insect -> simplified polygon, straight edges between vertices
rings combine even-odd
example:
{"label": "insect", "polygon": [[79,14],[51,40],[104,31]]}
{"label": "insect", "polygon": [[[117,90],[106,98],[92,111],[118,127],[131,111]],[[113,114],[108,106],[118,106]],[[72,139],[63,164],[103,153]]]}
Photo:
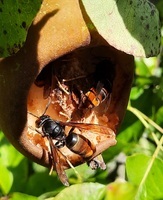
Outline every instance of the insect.
{"label": "insect", "polygon": [[[78,109],[82,109],[89,108],[94,109],[92,108],[97,107],[104,102],[105,102],[105,107],[110,104],[112,92],[113,83],[115,71],[114,70],[114,66],[112,62],[107,59],[105,59],[101,61],[95,66],[95,71],[91,73],[84,76],[81,76],[73,78],[66,80],[61,80],[65,83],[69,85],[69,88],[71,92],[70,94],[73,92],[79,100],[79,104]],[[79,85],[74,81],[81,80],[84,78],[86,79],[80,83],[84,85],[82,90],[82,86]]]}
{"label": "insect", "polygon": [[[92,108],[97,107],[105,101],[106,103],[106,108],[109,103],[110,103],[112,90],[112,86],[111,82],[107,79],[104,79],[100,80],[91,87],[91,88],[84,92],[80,89],[79,90],[78,86],[72,83],[72,88],[70,93],[72,100],[73,98],[72,94],[76,94],[74,95],[79,99],[78,108],[79,109],[81,110],[87,108],[85,109],[89,108],[94,109]],[[80,78],[76,78],[68,80],[64,80],[65,83],[70,82],[81,78],[79,77]]]}
{"label": "insect", "polygon": [[111,95],[111,91],[110,89],[106,89],[106,88],[102,82],[100,81],[98,81],[96,88],[94,87],[92,87],[89,91],[85,93],[83,101],[83,103],[87,103],[89,108],[90,106],[91,108],[96,107],[98,106],[106,100],[110,101],[111,99],[110,100]]}
{"label": "insect", "polygon": [[91,108],[96,107],[103,103],[105,101],[107,106],[108,103],[110,103],[112,90],[114,75],[114,67],[110,67],[114,65],[109,61],[110,60],[105,59],[101,61],[96,65],[96,69],[93,75],[95,83],[94,84],[89,91],[85,93],[85,96],[88,98],[85,100],[89,101],[90,105]]}
{"label": "insect", "polygon": [[[73,122],[66,122],[56,121],[52,119],[51,119],[49,115],[41,115],[36,121],[36,128],[42,128],[42,133],[41,133],[43,137],[50,137],[50,139],[54,139],[58,142],[55,143],[55,147],[60,148],[64,147],[65,145],[73,152],[80,155],[84,158],[90,158],[93,154],[95,151],[95,146],[86,138],[83,135],[77,134],[74,132],[73,131],[75,127],[77,127],[81,129],[85,129],[88,130],[88,126],[91,128],[96,130],[97,132],[97,128],[94,127],[99,125],[92,124],[88,124]],[[70,126],[72,127],[68,134],[68,136],[66,136],[65,131],[65,126]]]}
{"label": "insect", "polygon": [[[79,155],[87,161],[88,160],[89,161],[96,150],[96,149],[95,145],[90,142],[87,138],[80,134],[75,133],[74,130],[75,128],[94,131],[94,132],[102,134],[107,134],[111,131],[110,130],[109,128],[98,124],[80,123],[76,122],[63,122],[54,120],[48,115],[43,114],[39,117],[29,112],[29,114],[33,115],[33,116],[37,117],[37,119],[35,123],[36,125],[36,131],[44,137],[48,137],[47,138],[49,142],[50,150],[50,157],[52,162],[52,166],[56,171],[61,181],[65,186],[69,186],[68,179],[62,165],[62,160],[61,162],[60,156],[63,156],[68,161],[65,155],[63,155],[60,149],[61,148],[65,146],[73,152]],[[67,136],[65,133],[65,126],[69,126],[72,127]],[[53,140],[54,139],[56,140],[55,144]],[[38,129],[41,128],[41,131]]]}

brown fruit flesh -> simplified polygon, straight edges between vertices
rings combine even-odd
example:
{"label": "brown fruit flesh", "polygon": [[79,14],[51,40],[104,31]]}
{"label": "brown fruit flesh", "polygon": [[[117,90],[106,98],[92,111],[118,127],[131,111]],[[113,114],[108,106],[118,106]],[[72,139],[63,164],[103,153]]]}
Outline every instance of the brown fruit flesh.
{"label": "brown fruit flesh", "polygon": [[[91,69],[92,65],[89,63],[100,58],[107,57],[115,63],[116,74],[114,80],[112,97],[107,113],[106,122],[103,117],[101,122],[112,129],[117,133],[118,128],[123,118],[127,104],[133,76],[134,66],[133,57],[119,51],[111,47],[102,40],[98,34],[92,34],[92,41],[89,45],[90,39],[90,35],[88,31],[79,8],[78,1],[72,1],[71,4],[67,1],[58,1],[54,4],[51,3],[54,1],[44,1],[44,5],[39,13],[30,29],[25,46],[15,55],[1,60],[0,63],[0,75],[1,73],[0,86],[1,95],[0,102],[0,125],[3,132],[17,149],[25,155],[36,162],[46,166],[50,165],[45,143],[40,136],[29,136],[27,129],[29,124],[26,124],[27,116],[27,109],[34,114],[41,115],[48,101],[43,99],[43,89],[35,86],[34,81],[42,68],[52,61],[82,46],[86,46],[86,49],[75,51],[81,56],[78,60]],[[115,138],[114,137],[97,144],[96,149],[95,156],[116,143]],[[66,149],[70,161],[75,165],[83,162],[83,159],[77,155],[73,154]],[[54,112],[54,108],[49,108],[47,112],[53,119],[58,119],[58,114]],[[95,141],[93,134],[91,132],[91,140]],[[33,117],[32,126],[34,126],[35,117],[34,119]],[[66,120],[63,116],[60,120]],[[97,114],[97,118],[102,117]],[[65,167],[68,167],[65,161]],[[78,24],[78,28],[76,28],[76,24]],[[76,55],[72,53],[72,57]],[[90,122],[87,118],[86,122]],[[37,146],[38,142],[41,146]],[[45,149],[41,147],[45,145]],[[74,15],[71,15],[73,10]]]}

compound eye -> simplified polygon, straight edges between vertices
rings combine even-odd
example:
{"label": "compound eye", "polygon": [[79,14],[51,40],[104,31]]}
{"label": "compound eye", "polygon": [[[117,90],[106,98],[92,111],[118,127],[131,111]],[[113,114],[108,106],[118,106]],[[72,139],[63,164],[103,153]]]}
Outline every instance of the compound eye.
{"label": "compound eye", "polygon": [[43,126],[43,124],[45,124],[49,118],[49,116],[47,115],[43,115],[38,119],[37,119],[35,123],[37,128],[41,128],[39,127]]}
{"label": "compound eye", "polygon": [[38,118],[35,122],[35,124],[36,128],[40,128],[42,124],[42,121],[39,119]]}

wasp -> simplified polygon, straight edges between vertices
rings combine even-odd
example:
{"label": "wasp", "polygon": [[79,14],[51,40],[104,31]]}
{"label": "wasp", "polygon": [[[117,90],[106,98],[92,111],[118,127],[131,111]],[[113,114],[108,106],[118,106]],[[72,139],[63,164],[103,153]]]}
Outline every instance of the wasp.
{"label": "wasp", "polygon": [[[107,59],[105,59],[101,61],[95,66],[95,71],[89,74],[72,78],[67,80],[63,79],[63,83],[67,83],[67,84],[71,85],[70,89],[76,96],[79,100],[79,104],[78,108],[81,109],[89,108],[94,109],[92,108],[97,107],[104,102],[106,103],[106,107],[109,103],[110,104],[112,92],[113,83],[115,72],[113,63]],[[82,84],[83,84],[83,88],[84,89],[74,81],[81,80],[81,85]],[[83,78],[84,81],[82,81]]]}
{"label": "wasp", "polygon": [[[61,148],[65,146],[74,153],[79,155],[87,161],[91,160],[91,158],[95,152],[96,148],[94,144],[88,139],[82,135],[74,132],[75,128],[94,131],[94,132],[102,134],[109,134],[109,133],[111,129],[102,125],[96,124],[84,123],[80,123],[71,121],[69,122],[65,122],[54,120],[48,115],[43,114],[42,116],[38,117],[30,112],[28,113],[38,118],[35,122],[36,126],[36,131],[44,137],[48,137],[47,138],[49,142],[50,150],[50,157],[52,162],[52,166],[56,171],[62,183],[66,186],[70,185],[69,184],[67,176],[62,165],[62,162],[60,158],[60,154],[66,158],[62,153],[60,149]],[[65,130],[65,126],[67,126],[72,127],[69,132],[66,136]],[[55,144],[53,140],[57,141],[55,142]],[[41,128],[41,130],[38,129]]]}
{"label": "wasp", "polygon": [[85,101],[87,101],[91,104],[90,105],[91,108],[96,107],[103,103],[105,101],[107,105],[108,101],[110,103],[112,91],[114,76],[115,72],[114,71],[114,67],[110,67],[113,66],[113,62],[112,64],[108,59],[105,59],[101,61],[96,65],[96,69],[93,75],[95,82],[93,86],[85,94]]}
{"label": "wasp", "polygon": [[103,102],[107,100],[109,103],[111,99],[111,89],[110,91],[106,89],[107,88],[103,86],[105,85],[100,81],[99,80],[96,86],[97,87],[92,87],[89,91],[84,94],[84,98],[82,98],[82,103],[87,105],[88,107],[93,108],[98,106],[103,103]]}
{"label": "wasp", "polygon": [[[109,79],[102,79],[104,80],[100,80],[91,87],[88,91],[84,92],[75,85],[73,85],[73,91],[69,93],[71,96],[73,92],[79,100],[79,102],[78,109],[82,109],[89,108],[94,109],[92,108],[97,107],[105,101],[107,106],[109,102],[110,104],[111,99],[112,87],[111,81],[110,83]],[[64,80],[64,82],[67,82],[79,79],[82,77],[76,78],[68,80]]]}

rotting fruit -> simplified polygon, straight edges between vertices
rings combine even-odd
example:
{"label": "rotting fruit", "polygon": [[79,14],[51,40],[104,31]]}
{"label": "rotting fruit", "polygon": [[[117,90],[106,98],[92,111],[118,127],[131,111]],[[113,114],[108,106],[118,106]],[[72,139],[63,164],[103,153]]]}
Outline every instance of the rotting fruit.
{"label": "rotting fruit", "polygon": [[115,100],[114,85],[116,84],[117,64],[114,58],[108,54],[109,48],[102,46],[97,48],[93,47],[89,49],[80,49],[59,58],[45,66],[36,78],[29,93],[28,100],[28,135],[29,141],[43,149],[49,154],[49,159],[51,163],[51,168],[54,168],[57,172],[63,184],[68,185],[68,180],[66,175],[64,169],[86,162],[93,169],[100,168],[105,170],[105,164],[102,158],[101,153],[111,146],[116,144],[115,134],[119,123],[119,118],[118,114],[110,112],[112,105]]}
{"label": "rotting fruit", "polygon": [[[132,56],[119,51],[112,47],[95,32],[89,32],[82,15],[78,1],[57,0],[54,5],[53,0],[44,0],[41,9],[29,30],[26,42],[22,49],[15,55],[0,60],[0,89],[1,93],[0,104],[0,127],[11,143],[23,154],[34,161],[51,169],[59,167],[63,176],[62,182],[66,185],[69,185],[64,170],[72,166],[87,162],[92,169],[99,167],[105,170],[105,164],[100,154],[110,147],[116,144],[116,135],[126,110],[133,77],[134,67],[134,60]],[[62,125],[64,140],[59,140],[55,137],[49,137],[52,133],[48,131],[44,124],[39,124],[38,121],[43,116],[49,116],[51,121],[50,130],[51,131],[54,122],[59,121],[59,125]],[[54,161],[54,155],[59,161],[59,166]],[[67,126],[66,122],[71,122],[71,126]],[[78,125],[82,123],[82,128]],[[83,129],[83,125],[88,128]],[[46,128],[43,133],[42,128]],[[54,148],[56,153],[52,153]],[[79,152],[81,148],[83,152]],[[78,28],[75,27],[78,23]],[[83,147],[82,142],[86,147]],[[70,141],[73,141],[71,145]]]}

